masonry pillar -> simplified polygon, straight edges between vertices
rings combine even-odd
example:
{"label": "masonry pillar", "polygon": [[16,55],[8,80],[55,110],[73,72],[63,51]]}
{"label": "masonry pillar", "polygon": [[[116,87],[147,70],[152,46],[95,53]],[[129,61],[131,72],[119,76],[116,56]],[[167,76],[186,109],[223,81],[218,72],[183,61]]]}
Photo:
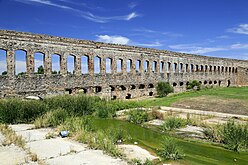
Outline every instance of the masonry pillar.
{"label": "masonry pillar", "polygon": [[140,73],[142,74],[146,73],[144,71],[144,60],[142,58],[140,61]]}
{"label": "masonry pillar", "polygon": [[156,61],[155,72],[158,73],[160,72],[160,61]]}
{"label": "masonry pillar", "polygon": [[63,53],[65,54],[61,54],[60,57],[60,74],[63,75],[67,75],[67,69],[68,71],[67,66],[67,56],[68,58],[67,54]]}
{"label": "masonry pillar", "polygon": [[81,57],[82,56],[78,55],[76,56],[75,57],[75,67],[74,65],[75,69],[74,67],[75,71],[75,75],[79,76],[79,74],[80,76],[82,72],[81,71]]}
{"label": "masonry pillar", "polygon": [[117,64],[115,63],[117,63],[115,58],[113,57],[111,61],[112,65],[111,63],[111,72],[112,74],[116,74],[117,72]]}
{"label": "masonry pillar", "polygon": [[148,59],[148,69],[147,67],[148,73],[152,73],[152,67],[153,61],[149,61]]}
{"label": "masonry pillar", "polygon": [[100,73],[102,74],[106,74],[106,62],[105,58],[101,56],[100,59]]}
{"label": "masonry pillar", "polygon": [[93,56],[89,55],[88,58],[88,69],[89,75],[93,76],[94,74],[94,56],[92,55]]}
{"label": "masonry pillar", "polygon": [[6,59],[7,63],[7,75],[11,77],[15,76],[15,51],[13,50],[7,50],[6,54],[7,53]]}
{"label": "masonry pillar", "polygon": [[26,56],[26,65],[27,75],[31,75],[34,74],[34,52],[29,50],[28,49]]}
{"label": "masonry pillar", "polygon": [[136,74],[136,60],[132,59],[131,60],[131,66],[130,70],[132,71],[129,71],[133,74]]}
{"label": "masonry pillar", "polygon": [[47,51],[44,55],[44,60],[45,58],[44,63],[44,73],[47,75],[51,75],[52,71],[52,61],[51,57],[52,57],[50,53],[48,52]]}
{"label": "masonry pillar", "polygon": [[126,74],[127,72],[126,67],[127,69],[127,60],[128,59],[124,58],[122,60],[122,65],[121,72],[122,74]]}

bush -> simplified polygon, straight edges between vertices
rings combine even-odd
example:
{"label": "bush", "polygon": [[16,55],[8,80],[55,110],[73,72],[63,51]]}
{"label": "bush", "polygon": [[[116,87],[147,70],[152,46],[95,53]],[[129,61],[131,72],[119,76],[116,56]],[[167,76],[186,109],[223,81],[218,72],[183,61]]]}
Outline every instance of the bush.
{"label": "bush", "polygon": [[107,130],[106,133],[109,137],[111,137],[114,143],[116,144],[118,141],[122,143],[123,142],[130,138],[129,134],[124,130],[120,128],[111,128]]}
{"label": "bush", "polygon": [[48,127],[52,126],[53,127],[57,126],[64,122],[68,116],[68,114],[65,110],[61,108],[56,108],[58,109],[52,110],[48,112],[42,116],[37,118],[34,122],[35,128]]}
{"label": "bush", "polygon": [[0,122],[3,123],[9,123],[13,124],[16,123],[28,123],[32,121],[39,116],[43,114],[47,111],[48,107],[42,101],[30,100],[25,100],[25,101],[18,99],[10,99],[8,100],[1,100],[0,103]]}
{"label": "bush", "polygon": [[115,116],[116,116],[116,110],[117,108],[113,105],[112,104],[107,102],[108,101],[101,101],[103,102],[99,102],[95,104],[93,108],[94,110],[94,116],[101,118],[111,118]]}
{"label": "bush", "polygon": [[214,142],[219,142],[217,143],[221,142],[221,125],[218,125],[214,126],[209,126],[205,128],[204,127],[203,133],[205,136],[205,137]]}
{"label": "bush", "polygon": [[189,89],[193,89],[200,90],[200,86],[201,86],[200,82],[196,80],[192,80],[194,81],[189,82],[186,88]]}
{"label": "bush", "polygon": [[158,82],[157,87],[156,85],[156,90],[159,97],[164,97],[168,95],[170,93],[174,92],[174,90],[172,86],[167,82]]}
{"label": "bush", "polygon": [[222,136],[223,143],[230,149],[237,152],[238,151],[242,148],[248,149],[248,125],[245,125],[237,124],[233,121],[228,121],[227,123],[223,125]]}
{"label": "bush", "polygon": [[128,121],[135,124],[140,124],[144,122],[148,121],[148,113],[146,111],[142,110],[132,110],[128,112]]}
{"label": "bush", "polygon": [[164,137],[163,141],[162,142],[162,148],[159,152],[159,154],[162,158],[166,160],[170,159],[175,160],[179,159],[183,157],[182,151],[180,151],[174,139],[170,137]]}
{"label": "bush", "polygon": [[179,128],[186,126],[187,122],[187,120],[179,118],[173,116],[171,117],[167,117],[164,122],[161,126],[161,128],[164,132],[165,131],[171,130]]}

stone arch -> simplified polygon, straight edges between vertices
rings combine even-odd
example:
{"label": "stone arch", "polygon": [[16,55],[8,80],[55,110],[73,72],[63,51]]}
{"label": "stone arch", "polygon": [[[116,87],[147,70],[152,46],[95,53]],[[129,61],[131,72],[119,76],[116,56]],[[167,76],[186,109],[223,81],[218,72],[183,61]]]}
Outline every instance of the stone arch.
{"label": "stone arch", "polygon": [[236,68],[232,67],[232,73],[234,73],[235,69]]}
{"label": "stone arch", "polygon": [[7,75],[7,51],[5,49],[1,49],[0,47],[0,75]]}
{"label": "stone arch", "polygon": [[149,72],[149,61],[147,60],[145,60],[144,65],[144,72]]}
{"label": "stone arch", "polygon": [[67,56],[67,73],[70,74],[75,74],[75,70],[76,56],[71,54]]}
{"label": "stone arch", "polygon": [[217,82],[218,81],[214,80],[214,84],[217,84]]}
{"label": "stone arch", "polygon": [[212,84],[212,81],[210,79],[209,84]]}
{"label": "stone arch", "polygon": [[189,72],[189,65],[187,64],[185,64],[185,72]]}
{"label": "stone arch", "polygon": [[221,72],[224,72],[224,66],[221,66]]}
{"label": "stone arch", "polygon": [[111,89],[111,91],[115,91],[115,87],[111,85],[109,86]]}
{"label": "stone arch", "polygon": [[227,80],[227,87],[229,87],[231,83],[231,81],[229,80]]}
{"label": "stone arch", "polygon": [[179,85],[182,86],[183,86],[184,83],[183,82],[179,82]]}
{"label": "stone arch", "polygon": [[221,84],[221,81],[219,79],[218,83],[220,87]]}
{"label": "stone arch", "polygon": [[152,71],[153,73],[157,72],[157,61],[153,61],[152,64]]}
{"label": "stone arch", "polygon": [[130,88],[132,90],[136,88],[136,86],[135,85],[131,85]]}
{"label": "stone arch", "polygon": [[203,65],[200,65],[200,72],[203,72],[204,70],[204,69]]}
{"label": "stone arch", "polygon": [[117,61],[117,73],[121,73],[123,70],[123,59],[119,58]]}
{"label": "stone arch", "polygon": [[238,71],[238,68],[235,68],[235,73],[239,72]]}
{"label": "stone arch", "polygon": [[171,70],[171,63],[169,62],[167,62],[166,68],[167,72],[170,72]]}
{"label": "stone arch", "polygon": [[199,65],[196,65],[195,67],[195,71],[198,72],[199,72]]}
{"label": "stone arch", "polygon": [[85,55],[81,56],[81,73],[84,74],[88,74],[89,72],[89,56]]}
{"label": "stone arch", "polygon": [[26,74],[27,70],[27,51],[22,49],[18,49],[20,50],[16,50],[15,53],[15,74],[18,75]]}
{"label": "stone arch", "polygon": [[200,84],[202,84],[202,81],[199,81]]}
{"label": "stone arch", "polygon": [[102,91],[102,87],[100,86],[96,86],[95,89],[95,93],[100,93]]}
{"label": "stone arch", "polygon": [[139,87],[139,89],[145,89],[145,85],[144,84],[140,84]]}
{"label": "stone arch", "polygon": [[218,66],[217,69],[218,72],[220,72],[220,66]]}
{"label": "stone arch", "polygon": [[177,83],[175,82],[173,82],[173,87],[177,86]]}
{"label": "stone arch", "polygon": [[205,72],[209,71],[208,70],[208,65],[205,65]]}
{"label": "stone arch", "polygon": [[79,88],[79,93],[84,93],[85,95],[88,91],[87,88],[81,88],[80,90]]}
{"label": "stone arch", "polygon": [[212,72],[212,65],[209,66],[209,71]]}
{"label": "stone arch", "polygon": [[215,65],[213,71],[216,72],[217,70],[216,71],[216,67]]}
{"label": "stone arch", "polygon": [[126,61],[126,69],[127,73],[130,73],[132,69],[132,61],[133,60],[129,59]]}
{"label": "stone arch", "polygon": [[149,93],[149,96],[153,96],[153,92],[151,90]]}
{"label": "stone arch", "polygon": [[106,73],[112,73],[112,61],[113,63],[112,58],[107,57],[105,61],[107,62],[105,62],[106,64]]}
{"label": "stone arch", "polygon": [[120,88],[122,91],[126,90],[126,87],[123,85],[121,85]]}
{"label": "stone arch", "polygon": [[141,62],[140,60],[136,60],[136,72],[140,72]]}
{"label": "stone arch", "polygon": [[162,73],[164,72],[164,62],[162,61],[161,60],[159,68],[159,72]]}
{"label": "stone arch", "polygon": [[154,86],[151,82],[149,85],[148,83],[148,88],[154,88]]}
{"label": "stone arch", "polygon": [[229,73],[231,73],[231,69],[233,68],[229,67]]}
{"label": "stone arch", "polygon": [[194,72],[194,65],[192,64],[190,64],[190,72]]}
{"label": "stone arch", "polygon": [[179,66],[179,72],[183,72],[183,63],[180,63]]}
{"label": "stone arch", "polygon": [[228,72],[228,67],[225,67],[225,72]]}
{"label": "stone arch", "polygon": [[175,74],[178,70],[178,68],[176,67],[178,67],[176,62],[175,64],[174,62],[173,67],[173,71]]}
{"label": "stone arch", "polygon": [[60,74],[61,68],[61,55],[57,53],[55,53],[51,55],[52,63],[51,61],[52,69],[52,74]]}
{"label": "stone arch", "polygon": [[131,94],[129,93],[128,92],[125,98],[126,99],[131,99]]}
{"label": "stone arch", "polygon": [[189,81],[187,81],[186,84],[187,87],[189,85]]}
{"label": "stone arch", "polygon": [[207,83],[206,79],[204,82],[204,85],[208,84]]}
{"label": "stone arch", "polygon": [[35,52],[34,55],[34,69],[35,73],[40,74],[44,74],[44,68],[45,58],[45,54],[41,52]]}
{"label": "stone arch", "polygon": [[98,74],[101,73],[101,57],[97,56],[95,56],[94,59],[94,74]]}

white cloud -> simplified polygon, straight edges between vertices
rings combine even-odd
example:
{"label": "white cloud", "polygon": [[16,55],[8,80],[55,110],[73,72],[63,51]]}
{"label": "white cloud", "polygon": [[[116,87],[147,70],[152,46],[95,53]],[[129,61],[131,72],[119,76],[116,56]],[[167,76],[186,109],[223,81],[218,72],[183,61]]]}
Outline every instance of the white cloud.
{"label": "white cloud", "polygon": [[169,37],[182,37],[183,35],[178,33],[170,32],[166,32],[153,30],[145,28],[140,28],[138,29],[134,29],[133,31],[144,33],[152,33],[160,35],[163,35]]}
{"label": "white cloud", "polygon": [[137,43],[135,44],[139,46],[150,47],[159,47],[164,45],[162,44],[158,41],[155,42],[151,43]]}
{"label": "white cloud", "polygon": [[241,34],[245,34],[248,35],[248,24],[241,24],[237,27],[226,30],[229,32]]}
{"label": "white cloud", "polygon": [[131,9],[135,8],[138,4],[136,2],[132,2],[128,4],[128,7]]}
{"label": "white cloud", "polygon": [[232,46],[231,44],[231,49],[248,49],[248,44],[233,44]]}
{"label": "white cloud", "polygon": [[205,47],[197,46],[189,44],[180,44],[176,45],[170,45],[169,48],[175,49],[180,52],[184,53],[195,54],[203,54],[211,52],[219,51],[228,50],[227,48],[223,47]]}
{"label": "white cloud", "polygon": [[4,61],[0,61],[0,76],[3,71],[7,71],[7,67],[5,59]]}
{"label": "white cloud", "polygon": [[130,41],[130,39],[126,37],[120,36],[115,36],[117,35],[112,36],[106,35],[97,35],[97,41],[101,42],[112,43],[117,44],[121,44],[125,45],[129,43]]}
{"label": "white cloud", "polygon": [[222,36],[218,36],[215,38],[222,39],[228,39],[230,37],[227,35],[220,35]]}
{"label": "white cloud", "polygon": [[96,15],[90,12],[83,11],[73,8],[69,6],[58,4],[53,2],[49,0],[14,0],[21,3],[30,4],[38,4],[50,6],[66,10],[71,11],[84,18],[94,22],[101,23],[106,23],[115,20],[123,20],[128,21],[137,17],[140,16],[140,15],[135,12],[130,13],[126,15],[118,16],[106,16],[108,17],[100,16]]}
{"label": "white cloud", "polygon": [[23,72],[26,72],[26,61],[16,61],[16,74]]}

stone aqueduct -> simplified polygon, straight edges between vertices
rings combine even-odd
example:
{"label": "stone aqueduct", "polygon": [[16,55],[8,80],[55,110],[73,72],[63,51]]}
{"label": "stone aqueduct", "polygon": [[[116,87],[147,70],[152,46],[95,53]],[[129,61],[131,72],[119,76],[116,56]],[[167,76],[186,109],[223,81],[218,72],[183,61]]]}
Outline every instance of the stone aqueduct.
{"label": "stone aqueduct", "polygon": [[[202,85],[215,87],[224,86],[248,85],[248,61],[201,56],[154,49],[103,43],[91,41],[73,39],[28,33],[4,30],[0,30],[0,49],[6,51],[7,75],[0,76],[0,98],[9,97],[21,97],[29,95],[36,95],[40,96],[62,94],[66,92],[74,94],[82,92],[92,95],[98,95],[102,97],[125,99],[156,94],[155,86],[158,81],[165,81],[170,83],[177,92],[186,90],[186,86],[189,81],[198,80]],[[15,50],[23,50],[26,54],[26,75],[15,75]],[[38,52],[44,54],[44,74],[35,74],[34,67],[34,54]],[[52,54],[60,55],[60,72],[57,74],[52,74]],[[67,66],[67,58],[70,54],[74,57],[74,72],[69,74]],[[88,73],[82,74],[82,60],[83,55],[87,59],[86,64]],[[96,58],[99,63],[99,72],[95,74],[94,70]]]}

